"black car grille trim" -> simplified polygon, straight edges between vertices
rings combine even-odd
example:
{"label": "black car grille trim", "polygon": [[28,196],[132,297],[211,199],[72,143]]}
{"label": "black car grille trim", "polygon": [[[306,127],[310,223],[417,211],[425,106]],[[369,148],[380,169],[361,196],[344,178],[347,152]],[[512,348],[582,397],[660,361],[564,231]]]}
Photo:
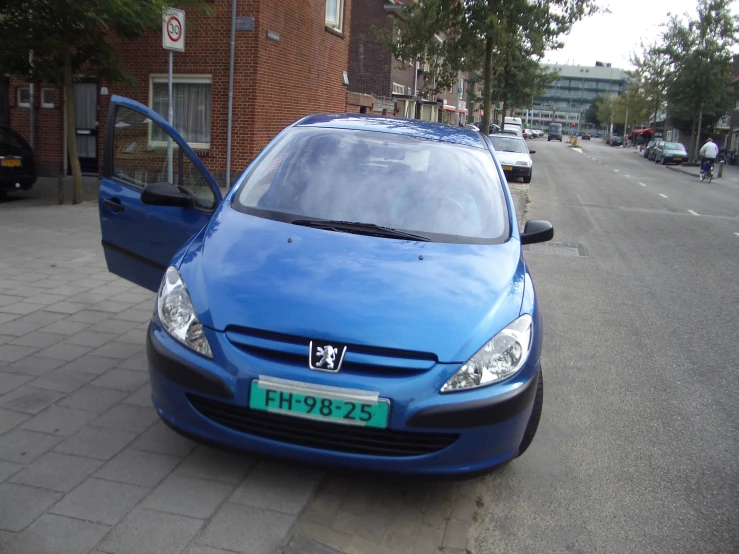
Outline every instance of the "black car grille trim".
{"label": "black car grille trim", "polygon": [[[436,356],[432,354],[354,345],[347,345],[347,350],[341,370],[362,373],[411,373],[429,371],[437,362]],[[246,352],[264,359],[301,366],[308,366],[308,346],[311,339],[308,339],[249,329],[237,328],[228,328],[225,334],[231,344]],[[357,355],[362,356],[362,363],[351,358]]]}
{"label": "black car grille trim", "polygon": [[221,425],[243,433],[280,442],[331,451],[367,455],[397,457],[407,457],[431,454],[447,448],[459,438],[459,434],[450,434],[407,432],[322,422],[256,410],[210,399],[189,393],[187,397],[193,407],[205,417]]}

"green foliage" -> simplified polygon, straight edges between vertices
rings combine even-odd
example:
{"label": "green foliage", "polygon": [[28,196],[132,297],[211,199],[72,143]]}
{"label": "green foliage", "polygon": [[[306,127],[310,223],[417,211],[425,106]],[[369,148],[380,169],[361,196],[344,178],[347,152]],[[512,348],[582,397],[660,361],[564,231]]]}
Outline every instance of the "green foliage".
{"label": "green foliage", "polygon": [[661,49],[669,63],[666,78],[666,97],[671,121],[684,133],[694,134],[697,120],[702,116],[704,129],[710,130],[716,122],[729,113],[736,92],[730,85],[732,77],[732,49],[737,43],[737,17],[732,15],[729,8],[732,0],[698,0],[697,17],[691,18],[686,14],[683,19],[672,14],[662,36],[663,42]]}
{"label": "green foliage", "polygon": [[604,124],[611,124],[615,111],[615,99],[608,93],[603,97],[601,98],[595,103],[597,112],[598,119]]}
{"label": "green foliage", "polygon": [[601,126],[602,121],[599,116],[599,104],[602,100],[602,97],[596,97],[593,101],[589,106],[584,116],[586,123],[592,124],[597,127]]}
{"label": "green foliage", "polygon": [[[475,79],[483,82],[481,103],[484,111],[483,130],[488,128],[491,101],[526,104],[532,95],[546,85],[548,78],[537,68],[533,68],[546,51],[561,48],[560,36],[568,32],[577,21],[598,10],[593,0],[442,0],[426,0],[403,7],[403,16],[397,23],[398,33],[394,36],[385,36],[385,43],[397,59],[403,61],[422,59],[430,65],[432,78],[428,80],[424,92],[439,92],[452,86],[458,71],[475,72],[482,76]],[[523,72],[521,76],[512,73]]]}
{"label": "green foliage", "polygon": [[[648,119],[650,106],[648,100],[641,89],[639,88],[638,83],[633,83],[630,87],[616,98],[614,102],[614,121],[626,125],[630,128],[635,124],[639,124],[643,123]],[[628,114],[628,120],[626,119]]]}
{"label": "green foliage", "polygon": [[[126,39],[135,39],[147,30],[157,30],[161,28],[162,9],[170,4],[165,0],[5,0],[0,5],[0,19],[3,29],[0,35],[0,66],[7,73],[19,76],[30,82],[45,82],[61,86],[64,81],[64,57],[69,54],[73,74],[84,73],[110,82],[123,81],[133,84],[133,79],[125,69],[118,54],[108,40],[113,34]],[[190,5],[204,5],[202,0],[186,0],[177,2],[177,6]],[[29,61],[29,53],[33,49],[33,65]]]}
{"label": "green foliage", "polygon": [[659,112],[665,108],[666,97],[665,93],[669,66],[669,59],[664,49],[657,42],[647,45],[641,44],[641,53],[632,53],[630,59],[636,70],[631,72],[632,82],[638,86],[640,92],[649,105],[649,120],[656,122]]}

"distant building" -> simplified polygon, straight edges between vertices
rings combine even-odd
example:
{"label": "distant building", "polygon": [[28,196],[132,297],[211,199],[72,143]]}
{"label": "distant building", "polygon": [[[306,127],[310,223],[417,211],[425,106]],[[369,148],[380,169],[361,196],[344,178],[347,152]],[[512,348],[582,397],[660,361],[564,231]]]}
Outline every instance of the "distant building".
{"label": "distant building", "polygon": [[[624,92],[628,84],[628,77],[624,70],[612,67],[610,63],[596,62],[595,66],[566,65],[558,64],[541,64],[546,68],[558,74],[559,78],[546,88],[543,94],[532,98],[532,107],[528,109],[528,122],[531,127],[537,129],[545,129],[550,122],[558,122],[573,130],[595,129],[593,125],[588,125],[584,119],[587,110],[596,97],[602,97],[606,95],[617,96]],[[527,107],[514,110],[514,115],[526,120],[527,116]]]}

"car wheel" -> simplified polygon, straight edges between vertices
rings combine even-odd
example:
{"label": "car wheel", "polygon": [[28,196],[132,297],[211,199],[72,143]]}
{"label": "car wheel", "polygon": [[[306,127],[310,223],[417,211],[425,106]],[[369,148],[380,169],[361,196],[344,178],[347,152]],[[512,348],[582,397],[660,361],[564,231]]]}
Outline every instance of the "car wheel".
{"label": "car wheel", "polygon": [[662,165],[667,165],[666,160],[667,159],[663,157],[661,160]]}
{"label": "car wheel", "polygon": [[543,407],[543,375],[541,369],[540,370],[534,404],[524,435],[517,452],[516,457],[520,457],[528,448],[531,444],[537,431],[539,424]]}
{"label": "car wheel", "polygon": [[526,177],[523,177],[523,183],[527,184],[531,182],[532,176],[532,174]]}

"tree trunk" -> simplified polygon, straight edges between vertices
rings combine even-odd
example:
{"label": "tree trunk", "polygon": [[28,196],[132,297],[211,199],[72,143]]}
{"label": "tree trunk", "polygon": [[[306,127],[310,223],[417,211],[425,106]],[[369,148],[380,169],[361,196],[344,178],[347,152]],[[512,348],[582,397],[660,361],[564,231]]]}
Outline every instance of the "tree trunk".
{"label": "tree trunk", "polygon": [[73,180],[73,204],[80,204],[83,200],[82,177],[78,154],[76,135],[76,126],[74,104],[74,91],[70,52],[67,50],[64,55],[64,81],[65,103],[65,111],[67,122],[67,132],[68,154]]}
{"label": "tree trunk", "polygon": [[696,129],[697,126],[695,118],[691,118],[693,119],[691,130],[691,138],[689,146],[689,163],[695,162],[697,153],[694,146],[695,142],[692,138],[695,137]]}
{"label": "tree trunk", "polygon": [[507,106],[507,101],[503,101],[501,113],[501,129],[505,129],[505,118],[507,114],[508,104]]}
{"label": "tree trunk", "polygon": [[493,70],[492,66],[493,56],[493,37],[487,36],[485,46],[485,61],[483,77],[483,91],[482,106],[483,112],[481,132],[487,135],[489,134],[492,112],[492,86]]}

